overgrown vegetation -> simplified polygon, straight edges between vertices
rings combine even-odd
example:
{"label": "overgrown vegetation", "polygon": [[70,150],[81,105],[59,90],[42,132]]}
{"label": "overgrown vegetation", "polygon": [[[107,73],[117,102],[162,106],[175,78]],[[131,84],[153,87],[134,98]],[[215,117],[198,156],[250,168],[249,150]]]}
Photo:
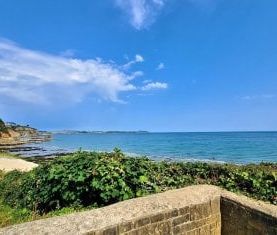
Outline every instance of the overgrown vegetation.
{"label": "overgrown vegetation", "polygon": [[145,157],[139,158],[133,158],[125,156],[118,149],[111,153],[106,153],[86,152],[80,151],[72,155],[55,159],[53,161],[45,163],[28,173],[23,173],[16,171],[11,172],[5,175],[0,182],[0,197],[5,208],[10,208],[17,209],[28,216],[33,214],[40,215],[52,215],[59,214],[57,211],[64,213],[85,208],[99,207],[120,201],[149,194],[194,184],[213,184],[235,192],[239,192],[247,195],[251,197],[277,204],[277,164],[271,164],[249,165],[243,166],[201,163],[165,162],[154,162]]}

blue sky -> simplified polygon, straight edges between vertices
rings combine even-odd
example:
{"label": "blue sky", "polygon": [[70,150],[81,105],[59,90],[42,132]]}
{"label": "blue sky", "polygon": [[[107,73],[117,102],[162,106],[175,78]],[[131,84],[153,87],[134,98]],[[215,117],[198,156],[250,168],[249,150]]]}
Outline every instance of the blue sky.
{"label": "blue sky", "polygon": [[244,0],[84,0],[77,1],[73,0],[46,1],[37,0],[0,0],[0,115],[4,120],[26,123],[42,129],[133,130],[166,131],[223,131],[256,130],[277,130],[277,2],[273,0],[262,1]]}

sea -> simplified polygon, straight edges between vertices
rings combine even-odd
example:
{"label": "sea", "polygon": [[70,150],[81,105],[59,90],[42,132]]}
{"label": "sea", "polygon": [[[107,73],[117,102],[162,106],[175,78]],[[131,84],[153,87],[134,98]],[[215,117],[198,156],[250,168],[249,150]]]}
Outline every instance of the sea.
{"label": "sea", "polygon": [[31,145],[33,150],[22,154],[26,156],[46,156],[50,154],[75,151],[80,149],[94,151],[111,151],[116,147],[120,149],[129,156],[146,156],[154,160],[181,161],[197,161],[241,164],[267,162],[277,162],[277,132],[200,132],[194,133],[185,132],[163,133],[135,132],[66,132],[64,133],[54,133],[51,141]]}

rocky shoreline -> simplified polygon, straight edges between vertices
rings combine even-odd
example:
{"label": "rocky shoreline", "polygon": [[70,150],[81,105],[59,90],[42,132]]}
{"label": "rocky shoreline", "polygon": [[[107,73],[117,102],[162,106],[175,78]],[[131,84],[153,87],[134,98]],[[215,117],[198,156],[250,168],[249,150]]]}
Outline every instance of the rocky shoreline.
{"label": "rocky shoreline", "polygon": [[14,123],[5,123],[0,119],[1,123],[0,136],[0,151],[15,153],[33,151],[42,151],[44,150],[40,147],[32,146],[29,145],[32,144],[39,143],[51,140],[52,136],[51,132],[41,131],[36,129],[32,127],[28,126],[19,125]]}

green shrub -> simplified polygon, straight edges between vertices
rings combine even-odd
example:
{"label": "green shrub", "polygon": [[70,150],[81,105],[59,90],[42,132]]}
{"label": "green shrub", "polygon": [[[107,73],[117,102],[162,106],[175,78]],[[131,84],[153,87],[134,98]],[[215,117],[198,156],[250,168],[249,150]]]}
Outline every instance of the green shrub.
{"label": "green shrub", "polygon": [[99,207],[127,199],[163,191],[170,189],[183,187],[187,185],[203,183],[217,185],[232,191],[238,191],[255,198],[272,202],[270,203],[277,204],[277,191],[276,164],[264,165],[266,164],[242,166],[200,163],[164,162],[154,162],[145,157],[137,158],[125,157],[117,148],[114,152],[108,153],[84,152],[80,151],[72,155],[55,159],[40,166],[28,173],[13,172],[6,174],[0,183],[0,195],[5,203],[15,208],[25,208],[41,214],[46,213],[64,208],[79,209],[85,207]]}
{"label": "green shrub", "polygon": [[277,171],[272,168],[267,169],[263,167],[257,166],[248,166],[234,167],[230,168],[225,174],[220,176],[220,180],[217,184],[229,190],[234,192],[239,191],[249,196],[262,200],[269,201],[277,206]]}
{"label": "green shrub", "polygon": [[[20,208],[26,208],[43,213],[58,209],[65,207],[80,207],[92,205],[99,206],[107,205],[112,203],[158,191],[157,186],[148,180],[153,176],[150,175],[151,169],[149,168],[152,163],[147,159],[133,159],[127,158],[120,152],[116,151],[111,153],[95,153],[79,152],[71,156],[59,158],[51,162],[38,167],[29,173],[25,173],[24,177],[19,177],[18,173],[11,173],[4,177],[4,180],[0,184],[0,188],[5,188],[1,193],[5,203]],[[10,178],[14,178],[13,187],[9,188],[11,182]]]}
{"label": "green shrub", "polygon": [[21,187],[22,186],[22,182],[24,178],[25,173],[20,172],[20,171],[15,170],[5,174],[3,178],[0,182],[0,188],[1,196],[5,202],[7,204],[13,207],[18,208],[16,207],[21,207],[21,202],[20,198],[23,191]]}

